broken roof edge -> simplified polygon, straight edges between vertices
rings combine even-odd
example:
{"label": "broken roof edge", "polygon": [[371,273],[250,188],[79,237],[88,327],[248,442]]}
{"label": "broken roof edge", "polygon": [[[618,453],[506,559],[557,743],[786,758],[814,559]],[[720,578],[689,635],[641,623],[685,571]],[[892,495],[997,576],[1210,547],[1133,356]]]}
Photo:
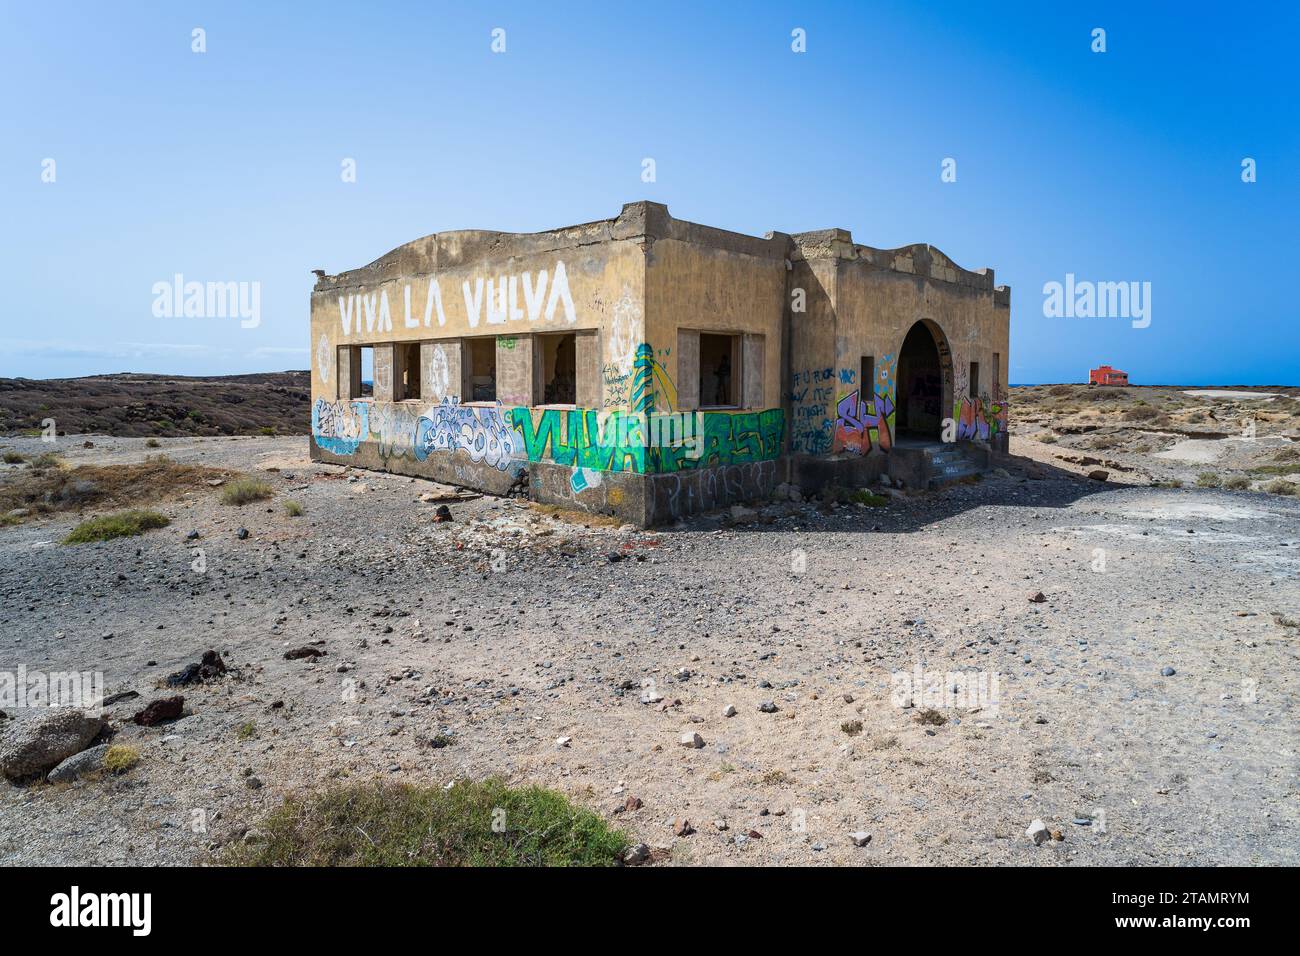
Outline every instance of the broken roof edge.
{"label": "broken roof edge", "polygon": [[1009,286],[995,286],[995,274],[993,268],[966,269],[937,247],[927,243],[914,243],[892,248],[878,248],[855,242],[850,231],[841,227],[790,234],[799,257],[806,260],[832,258],[863,262],[876,268],[941,280],[991,291],[1000,290],[1009,293]]}
{"label": "broken roof edge", "polygon": [[774,230],[761,237],[673,217],[665,204],[644,199],[624,204],[618,216],[538,232],[524,233],[469,229],[437,232],[406,242],[362,267],[318,277],[314,291],[324,292],[385,281],[404,275],[427,274],[441,269],[557,252],[605,242],[674,240],[766,259],[813,259],[829,257],[863,261],[877,268],[923,276],[993,291],[993,269],[965,270],[934,246],[918,243],[891,249],[880,249],[853,242],[850,230],[835,228],[790,234]]}

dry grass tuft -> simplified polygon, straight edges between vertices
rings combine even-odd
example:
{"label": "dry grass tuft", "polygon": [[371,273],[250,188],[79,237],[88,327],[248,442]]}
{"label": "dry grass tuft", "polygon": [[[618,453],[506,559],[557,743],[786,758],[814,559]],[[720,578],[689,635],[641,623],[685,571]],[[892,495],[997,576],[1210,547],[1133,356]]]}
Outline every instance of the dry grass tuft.
{"label": "dry grass tuft", "polygon": [[63,544],[77,544],[104,541],[119,537],[138,536],[148,530],[165,527],[170,523],[169,519],[157,512],[145,510],[130,510],[94,517],[77,525],[64,539]]}
{"label": "dry grass tuft", "polygon": [[112,773],[121,773],[125,772],[137,764],[140,758],[139,751],[132,746],[120,744],[110,746],[104,755],[103,762],[104,768]]}
{"label": "dry grass tuft", "polygon": [[56,462],[37,467],[35,458],[28,468],[0,475],[0,514],[16,509],[26,509],[35,514],[46,514],[83,510],[89,507],[110,509],[147,504],[178,497],[185,492],[202,489],[206,480],[227,474],[216,469],[178,464],[163,456],[152,456],[142,463],[119,465],[84,465],[67,469]]}
{"label": "dry grass tuft", "polygon": [[268,482],[252,478],[241,478],[228,483],[222,488],[221,499],[224,504],[233,505],[242,505],[269,498],[274,495],[274,489]]}
{"label": "dry grass tuft", "polygon": [[510,787],[497,778],[483,781],[457,781],[452,787],[407,785],[383,781],[340,785],[287,801],[258,825],[259,840],[233,845],[225,853],[224,863],[253,866],[614,866],[629,842],[624,834],[611,828],[599,815],[570,803],[562,794],[538,787]]}

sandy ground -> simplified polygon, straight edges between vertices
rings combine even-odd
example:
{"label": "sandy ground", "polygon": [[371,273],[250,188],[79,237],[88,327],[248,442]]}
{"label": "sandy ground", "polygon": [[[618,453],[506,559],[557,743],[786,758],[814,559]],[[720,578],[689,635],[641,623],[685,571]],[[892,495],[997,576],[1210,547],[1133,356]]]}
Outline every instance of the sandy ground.
{"label": "sandy ground", "polygon": [[1110,482],[1145,485],[1158,483],[1191,485],[1201,481],[1245,483],[1250,490],[1261,491],[1277,480],[1300,484],[1300,389],[1184,389],[1168,386],[1132,386],[1121,388],[1091,388],[1073,385],[1019,387],[1011,390],[1011,431],[1017,452],[1078,475],[1099,468],[1108,470]]}
{"label": "sandy ground", "polygon": [[[214,847],[239,837],[286,794],[371,776],[437,784],[490,774],[552,786],[607,814],[637,839],[671,849],[670,864],[1300,864],[1297,764],[1297,629],[1282,623],[1300,618],[1300,501],[1261,493],[1101,484],[1060,474],[1030,481],[1012,464],[1009,476],[891,502],[885,507],[774,504],[741,525],[710,518],[653,533],[568,522],[516,502],[487,498],[452,505],[453,523],[433,524],[428,482],[309,464],[304,438],[165,440],[171,458],[253,471],[276,466],[277,501],[223,507],[214,490],[159,507],[174,523],[139,538],[63,547],[71,516],[0,529],[0,657],[8,668],[103,670],[108,691],[137,690],[143,697],[109,708],[120,741],[139,747],[142,763],[123,776],[62,786],[0,786],[0,861],[11,864],[179,864],[211,860]],[[236,672],[214,684],[184,690],[190,717],[147,730],[127,722],[164,676],[215,647]],[[895,675],[921,667],[940,681],[997,679],[998,697],[934,708],[945,723],[924,724],[895,698]],[[142,460],[142,440],[96,438],[93,450],[63,441],[69,463]],[[1063,832],[1064,840],[1035,847],[1023,834],[1034,817]],[[328,652],[316,662],[283,660],[284,650],[314,641]],[[1056,449],[1017,437],[1012,447],[1050,460]],[[669,823],[686,816],[698,832],[676,839]],[[288,518],[279,502],[292,496],[307,513]],[[613,815],[630,793],[645,806]],[[691,731],[705,740],[700,750],[678,744]],[[672,706],[641,702],[649,688]],[[847,834],[873,834],[860,849]]]}
{"label": "sandy ground", "polygon": [[1224,399],[1241,399],[1248,400],[1253,399],[1267,401],[1276,398],[1279,393],[1271,392],[1222,389],[1197,389],[1193,390],[1183,390],[1181,394],[1213,400]]}

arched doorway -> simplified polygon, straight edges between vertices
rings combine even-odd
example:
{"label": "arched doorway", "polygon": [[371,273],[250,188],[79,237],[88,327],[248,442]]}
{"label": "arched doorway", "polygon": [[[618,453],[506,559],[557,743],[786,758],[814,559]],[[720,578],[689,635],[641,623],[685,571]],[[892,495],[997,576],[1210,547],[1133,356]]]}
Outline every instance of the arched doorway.
{"label": "arched doorway", "polygon": [[951,353],[942,330],[932,320],[924,319],[914,323],[905,337],[898,356],[895,422],[895,436],[900,440],[940,441],[943,419],[951,416],[952,399]]}

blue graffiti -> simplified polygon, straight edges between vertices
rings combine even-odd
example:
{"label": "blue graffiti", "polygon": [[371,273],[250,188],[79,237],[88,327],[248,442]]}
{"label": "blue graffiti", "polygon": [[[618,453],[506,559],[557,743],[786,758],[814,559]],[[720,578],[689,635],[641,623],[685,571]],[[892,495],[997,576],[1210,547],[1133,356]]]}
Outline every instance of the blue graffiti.
{"label": "blue graffiti", "polygon": [[312,409],[312,433],[318,446],[324,450],[339,455],[352,455],[369,434],[369,405],[364,402],[331,402],[323,398],[317,400]]}

